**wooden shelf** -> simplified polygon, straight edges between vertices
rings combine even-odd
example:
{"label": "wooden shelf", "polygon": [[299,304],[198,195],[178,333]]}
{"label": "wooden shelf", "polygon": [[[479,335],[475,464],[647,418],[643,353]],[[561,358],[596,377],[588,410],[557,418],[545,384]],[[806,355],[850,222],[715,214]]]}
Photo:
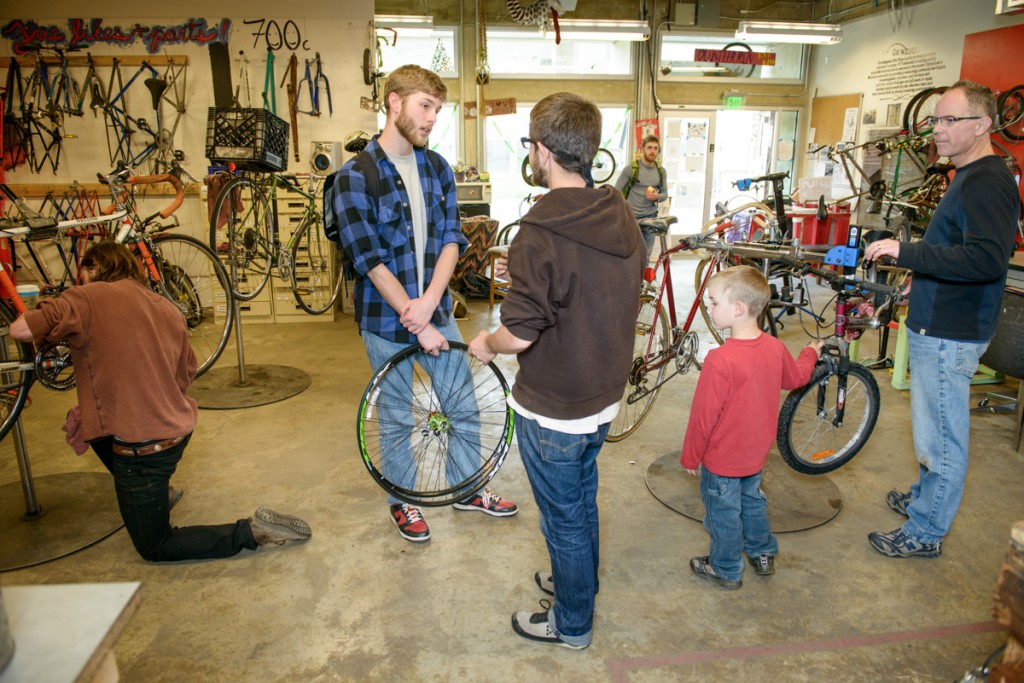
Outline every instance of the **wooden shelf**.
{"label": "wooden shelf", "polygon": [[[95,66],[111,67],[116,59],[120,65],[131,67],[140,67],[144,62],[154,67],[171,65],[176,66],[188,66],[188,57],[184,55],[153,55],[149,56],[135,55],[114,56],[110,55],[93,55],[92,59]],[[88,56],[81,54],[66,55],[69,66],[76,67],[88,67]],[[15,59],[22,69],[33,69],[37,61],[34,56],[25,56],[23,57],[12,57],[8,59]],[[42,60],[44,64],[60,66],[62,59],[56,56],[44,56]]]}

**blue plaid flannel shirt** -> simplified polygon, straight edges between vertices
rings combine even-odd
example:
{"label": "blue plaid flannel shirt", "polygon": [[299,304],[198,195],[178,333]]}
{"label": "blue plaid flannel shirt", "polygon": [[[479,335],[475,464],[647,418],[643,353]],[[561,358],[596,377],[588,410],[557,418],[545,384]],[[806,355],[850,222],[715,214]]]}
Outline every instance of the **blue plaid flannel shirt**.
{"label": "blue plaid flannel shirt", "polygon": [[[354,294],[356,319],[361,329],[398,343],[415,343],[417,339],[400,324],[398,312],[389,305],[366,276],[377,265],[383,263],[402,285],[410,298],[419,297],[416,270],[416,260],[411,211],[406,190],[395,166],[388,158],[375,137],[366,148],[377,164],[379,179],[379,198],[376,206],[367,194],[365,179],[350,160],[337,174],[334,206],[339,222],[342,246],[349,256],[358,275]],[[457,204],[453,171],[447,163],[443,164],[441,176],[437,176],[424,148],[414,148],[427,215],[427,240],[424,261],[424,287],[431,282],[437,260],[443,247],[452,243],[459,244],[460,255],[468,242],[462,231]],[[447,289],[431,321],[434,325],[442,324],[450,317],[452,306],[450,294]]]}

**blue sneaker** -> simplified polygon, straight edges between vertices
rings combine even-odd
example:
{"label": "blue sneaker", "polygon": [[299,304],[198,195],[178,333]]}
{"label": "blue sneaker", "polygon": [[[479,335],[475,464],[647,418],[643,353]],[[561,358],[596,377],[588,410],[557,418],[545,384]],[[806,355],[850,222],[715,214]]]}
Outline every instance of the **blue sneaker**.
{"label": "blue sneaker", "polygon": [[924,543],[914,540],[905,533],[901,527],[888,533],[880,532],[873,532],[868,535],[868,539],[873,548],[880,553],[889,557],[906,558],[912,557],[935,558],[941,556],[941,542],[931,543]]}
{"label": "blue sneaker", "polygon": [[895,490],[890,490],[886,496],[886,502],[889,508],[901,515],[909,517],[907,509],[912,502],[912,497],[910,493],[905,493]]}

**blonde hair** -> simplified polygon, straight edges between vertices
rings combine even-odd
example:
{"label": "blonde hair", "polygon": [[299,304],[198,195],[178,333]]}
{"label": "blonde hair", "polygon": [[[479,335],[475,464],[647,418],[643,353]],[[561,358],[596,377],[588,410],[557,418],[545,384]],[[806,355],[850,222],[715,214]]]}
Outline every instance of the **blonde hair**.
{"label": "blonde hair", "polygon": [[709,281],[709,286],[712,282],[717,285],[722,293],[731,301],[744,303],[752,317],[759,317],[766,307],[771,297],[771,291],[767,280],[761,272],[754,267],[741,265],[727,268],[715,274]]}
{"label": "blonde hair", "polygon": [[394,92],[402,99],[417,92],[423,92],[439,99],[442,103],[446,102],[448,92],[447,87],[441,77],[431,71],[414,64],[409,64],[397,68],[390,73],[384,87],[383,99],[385,110],[389,112],[389,95]]}

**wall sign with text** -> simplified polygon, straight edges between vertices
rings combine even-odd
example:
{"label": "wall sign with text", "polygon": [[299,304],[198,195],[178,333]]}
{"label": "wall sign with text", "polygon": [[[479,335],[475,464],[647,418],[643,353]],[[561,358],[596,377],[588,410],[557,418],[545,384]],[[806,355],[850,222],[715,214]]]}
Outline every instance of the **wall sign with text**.
{"label": "wall sign with text", "polygon": [[127,48],[142,43],[150,54],[156,54],[167,46],[189,43],[204,45],[211,43],[228,43],[231,29],[231,21],[225,18],[211,25],[203,18],[192,18],[175,25],[145,25],[138,23],[123,26],[106,24],[103,19],[91,19],[73,18],[68,20],[66,26],[36,24],[34,21],[13,19],[0,29],[0,36],[11,41],[14,54],[21,55],[34,51],[35,43],[47,48],[91,47],[95,45],[113,45]]}

